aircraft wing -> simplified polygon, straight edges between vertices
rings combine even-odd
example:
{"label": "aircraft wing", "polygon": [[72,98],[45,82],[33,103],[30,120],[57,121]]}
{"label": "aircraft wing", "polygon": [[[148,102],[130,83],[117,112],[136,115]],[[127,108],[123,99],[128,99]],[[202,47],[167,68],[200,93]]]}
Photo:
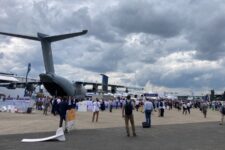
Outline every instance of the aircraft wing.
{"label": "aircraft wing", "polygon": [[9,89],[24,88],[27,86],[34,85],[40,85],[43,83],[39,82],[27,82],[27,84],[24,82],[1,82],[0,80],[0,87],[4,87]]}
{"label": "aircraft wing", "polygon": [[[119,88],[126,88],[136,90],[143,90],[143,88],[141,87],[134,87],[121,85],[115,84],[108,84],[108,86]],[[80,81],[76,81],[75,84],[83,84],[84,86],[87,85],[99,85],[97,86],[102,85],[102,83],[92,82],[86,82]]]}
{"label": "aircraft wing", "polygon": [[102,83],[92,82],[86,82],[80,81],[76,81],[75,84],[81,84],[85,86],[86,85],[102,85]]}
{"label": "aircraft wing", "polygon": [[[27,83],[28,84],[32,84],[41,85],[43,83],[39,81],[37,82],[27,82]],[[20,85],[24,85],[27,84],[24,82],[18,82],[15,84]]]}

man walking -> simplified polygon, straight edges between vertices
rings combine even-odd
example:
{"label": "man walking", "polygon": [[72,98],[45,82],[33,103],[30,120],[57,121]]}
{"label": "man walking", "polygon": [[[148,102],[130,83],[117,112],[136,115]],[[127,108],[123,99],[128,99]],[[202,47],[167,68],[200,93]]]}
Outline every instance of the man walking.
{"label": "man walking", "polygon": [[165,104],[163,100],[160,100],[159,103],[159,117],[164,117],[164,114]]}
{"label": "man walking", "polygon": [[113,100],[109,100],[109,111],[112,112],[113,104]]}
{"label": "man walking", "polygon": [[62,127],[63,125],[63,119],[65,122],[65,133],[68,133],[67,124],[66,118],[66,114],[68,109],[68,102],[65,96],[63,99],[59,104],[59,112],[60,118],[59,127]]}
{"label": "man walking", "polygon": [[153,104],[149,99],[146,99],[145,103],[144,101],[144,110],[145,114],[146,122],[148,125],[148,127],[151,127],[151,113],[153,109]]}
{"label": "man walking", "polygon": [[207,113],[208,106],[207,102],[203,102],[202,105],[202,110],[204,117],[205,119],[207,115]]}
{"label": "man walking", "polygon": [[221,116],[221,120],[220,125],[223,125],[224,124],[224,120],[225,110],[225,102],[223,102],[223,104],[220,109]]}
{"label": "man walking", "polygon": [[49,97],[45,97],[43,103],[44,108],[43,113],[45,115],[47,115],[49,104],[50,106],[50,102]]}
{"label": "man walking", "polygon": [[132,129],[133,135],[134,136],[136,136],[135,129],[134,121],[133,112],[134,105],[132,103],[130,99],[130,94],[129,96],[128,94],[127,99],[124,104],[122,110],[122,117],[124,117],[125,121],[126,130],[128,138],[130,136],[129,125],[129,121],[130,121]]}

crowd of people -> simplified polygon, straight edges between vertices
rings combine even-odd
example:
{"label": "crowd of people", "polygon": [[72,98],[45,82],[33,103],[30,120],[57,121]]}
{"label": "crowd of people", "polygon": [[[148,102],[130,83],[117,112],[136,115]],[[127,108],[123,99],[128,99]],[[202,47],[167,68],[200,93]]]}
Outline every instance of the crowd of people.
{"label": "crowd of people", "polygon": [[[203,114],[204,118],[207,118],[207,109],[218,110],[221,112],[221,120],[220,124],[222,125],[224,123],[225,107],[225,103],[214,101],[210,102],[206,101],[192,100],[193,101],[187,100],[181,100],[159,99],[152,99],[144,97],[138,98],[131,98],[129,94],[127,97],[117,97],[113,99],[108,100],[104,99],[103,100],[99,99],[93,99],[89,98],[86,100],[92,101],[92,111],[93,113],[91,121],[94,122],[98,122],[99,116],[99,112],[108,110],[111,114],[113,111],[113,109],[122,109],[122,117],[124,118],[127,135],[128,137],[130,136],[129,123],[131,124],[132,132],[133,136],[136,136],[135,127],[135,122],[133,114],[133,111],[142,112],[145,116],[145,120],[142,125],[144,127],[151,128],[151,115],[153,111],[156,112],[158,111],[158,117],[164,117],[165,109],[171,110],[176,109],[184,115],[187,115],[191,113],[191,109],[199,109]],[[65,121],[65,125],[66,127],[66,114],[67,110],[72,109],[78,109],[78,104],[79,100],[72,97],[62,97],[64,98],[59,97],[53,98],[46,97],[42,98],[39,98],[36,103],[36,109],[43,110],[43,114],[46,115],[51,108],[51,114],[60,116],[59,127],[63,127],[63,121]],[[69,131],[65,128],[65,132]]]}

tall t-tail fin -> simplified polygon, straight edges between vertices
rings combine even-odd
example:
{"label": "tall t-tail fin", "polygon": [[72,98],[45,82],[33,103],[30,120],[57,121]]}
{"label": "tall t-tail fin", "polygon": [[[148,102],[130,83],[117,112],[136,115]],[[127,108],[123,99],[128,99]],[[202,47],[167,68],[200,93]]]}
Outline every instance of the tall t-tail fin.
{"label": "tall t-tail fin", "polygon": [[24,35],[16,34],[1,32],[0,33],[1,34],[5,35],[10,36],[21,38],[32,40],[39,41],[41,42],[42,48],[43,57],[46,73],[54,74],[55,73],[54,68],[53,55],[52,57],[51,42],[53,42],[63,40],[69,38],[75,37],[76,36],[80,36],[85,34],[89,31],[86,30],[82,30],[84,31],[74,33],[66,34],[51,36],[42,33],[38,33],[36,37]]}

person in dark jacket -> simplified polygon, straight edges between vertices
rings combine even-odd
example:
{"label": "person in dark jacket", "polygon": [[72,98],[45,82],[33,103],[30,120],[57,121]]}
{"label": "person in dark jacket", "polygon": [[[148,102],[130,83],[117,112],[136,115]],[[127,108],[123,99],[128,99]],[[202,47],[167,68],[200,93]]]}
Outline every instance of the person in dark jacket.
{"label": "person in dark jacket", "polygon": [[105,109],[105,103],[103,99],[100,105],[101,112],[102,111],[106,110]]}
{"label": "person in dark jacket", "polygon": [[52,106],[52,109],[51,113],[55,116],[57,113],[57,102],[56,98],[53,98],[51,102]]}
{"label": "person in dark jacket", "polygon": [[64,96],[63,100],[59,103],[59,112],[60,118],[59,127],[62,127],[63,125],[63,119],[65,122],[65,132],[67,133],[68,132],[66,118],[66,113],[68,109],[68,102],[66,98]]}

